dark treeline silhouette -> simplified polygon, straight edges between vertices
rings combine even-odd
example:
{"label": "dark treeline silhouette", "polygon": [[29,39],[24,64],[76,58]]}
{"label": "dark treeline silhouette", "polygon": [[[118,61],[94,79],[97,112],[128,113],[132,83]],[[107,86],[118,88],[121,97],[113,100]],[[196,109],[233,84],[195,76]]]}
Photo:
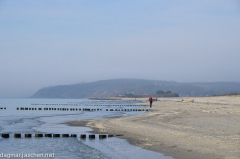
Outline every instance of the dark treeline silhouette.
{"label": "dark treeline silhouette", "polygon": [[165,92],[161,90],[158,90],[156,93],[156,94],[161,96],[164,97],[178,97],[180,96],[176,93],[172,93],[171,91],[167,91]]}
{"label": "dark treeline silhouette", "polygon": [[232,93],[240,93],[240,83],[234,82],[222,82],[200,83],[180,83],[172,81],[147,80],[138,79],[116,79],[112,80],[105,80],[88,83],[82,83],[70,85],[62,85],[43,88],[36,92],[32,97],[35,98],[103,98],[122,95],[123,97],[127,94],[136,96],[137,95],[155,95],[157,91],[161,90],[166,93],[170,90],[180,96],[205,96],[220,95]]}

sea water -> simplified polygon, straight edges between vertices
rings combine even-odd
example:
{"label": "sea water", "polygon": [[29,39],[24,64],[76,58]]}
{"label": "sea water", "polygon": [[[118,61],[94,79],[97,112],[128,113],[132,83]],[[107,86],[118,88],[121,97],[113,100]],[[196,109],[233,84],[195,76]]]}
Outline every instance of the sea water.
{"label": "sea water", "polygon": [[[44,99],[22,98],[15,99],[11,98],[2,98],[0,101],[0,113],[0,158],[50,158],[63,159],[67,158],[76,159],[93,159],[97,158],[102,159],[114,159],[143,158],[172,159],[172,157],[164,156],[163,154],[150,151],[141,148],[130,144],[125,140],[114,137],[103,139],[99,139],[98,134],[93,134],[97,137],[94,139],[89,139],[88,136],[90,134],[91,129],[86,127],[73,127],[63,123],[67,121],[82,119],[96,119],[123,116],[135,115],[147,112],[125,111],[108,111],[111,109],[132,109],[143,108],[143,106],[137,106],[137,101],[105,100],[73,99]],[[65,138],[64,137],[50,138],[44,137],[36,139],[35,134],[77,134],[76,138],[69,137]],[[84,108],[91,109],[102,109],[102,111],[83,111]],[[2,133],[11,135],[9,138],[2,138]],[[86,134],[87,138],[85,139],[80,139],[80,134]],[[24,134],[32,134],[32,138],[25,138]],[[21,134],[21,138],[14,138],[14,134]],[[64,111],[62,108],[69,109]],[[44,110],[44,108],[48,108],[48,110]],[[42,108],[42,111],[37,109]]]}

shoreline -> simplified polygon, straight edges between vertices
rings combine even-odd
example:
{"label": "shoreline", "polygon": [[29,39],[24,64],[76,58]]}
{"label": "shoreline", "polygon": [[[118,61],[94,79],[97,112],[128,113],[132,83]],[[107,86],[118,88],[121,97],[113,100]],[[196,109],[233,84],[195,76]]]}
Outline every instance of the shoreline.
{"label": "shoreline", "polygon": [[[143,148],[149,150],[162,153],[167,156],[171,156],[177,159],[217,159],[240,159],[240,122],[240,97],[223,97],[202,97],[184,98],[185,101],[194,99],[194,102],[180,102],[184,97],[170,98],[158,98],[162,101],[157,101],[153,102],[153,112],[134,116],[120,117],[114,118],[79,120],[66,122],[71,126],[83,126],[90,127],[94,133],[100,133],[118,135],[124,135],[117,137],[128,140],[132,144]],[[147,101],[146,97],[139,99],[139,101]],[[122,100],[131,100],[130,98]]]}

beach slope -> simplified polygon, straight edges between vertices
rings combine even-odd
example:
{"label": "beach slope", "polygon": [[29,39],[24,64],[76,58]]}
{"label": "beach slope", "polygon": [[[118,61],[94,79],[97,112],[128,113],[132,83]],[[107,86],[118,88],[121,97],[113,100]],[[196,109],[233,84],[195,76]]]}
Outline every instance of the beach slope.
{"label": "beach slope", "polygon": [[[153,102],[153,112],[139,115],[115,118],[69,121],[68,124],[75,126],[86,126],[91,128],[97,133],[102,133],[118,135],[121,138],[127,139],[130,143],[148,150],[164,153],[165,155],[172,156],[177,159],[239,159],[240,157],[240,96],[224,96],[222,97],[203,97],[185,98],[181,97],[175,98],[158,98],[161,100]],[[141,98],[140,101],[147,102],[146,98]],[[182,101],[183,98],[185,102]]]}

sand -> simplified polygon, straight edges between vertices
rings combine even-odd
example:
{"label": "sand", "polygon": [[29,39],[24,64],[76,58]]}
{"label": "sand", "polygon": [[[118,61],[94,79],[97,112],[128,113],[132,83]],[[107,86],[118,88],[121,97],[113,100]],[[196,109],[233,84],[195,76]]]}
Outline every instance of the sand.
{"label": "sand", "polygon": [[[159,98],[158,101],[153,102],[153,112],[134,116],[114,118],[87,120],[80,120],[67,122],[73,126],[86,126],[92,128],[95,133],[101,133],[119,135],[120,138],[127,139],[130,143],[148,150],[164,153],[165,155],[172,156],[177,159],[240,159],[240,96],[218,96],[216,97],[193,97],[163,98]],[[141,98],[140,101],[147,102],[147,98]],[[193,98],[195,102],[190,102]],[[181,102],[183,98],[185,102]]]}

